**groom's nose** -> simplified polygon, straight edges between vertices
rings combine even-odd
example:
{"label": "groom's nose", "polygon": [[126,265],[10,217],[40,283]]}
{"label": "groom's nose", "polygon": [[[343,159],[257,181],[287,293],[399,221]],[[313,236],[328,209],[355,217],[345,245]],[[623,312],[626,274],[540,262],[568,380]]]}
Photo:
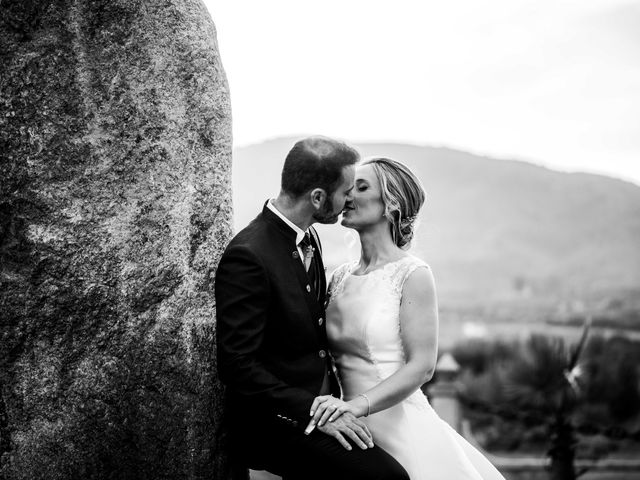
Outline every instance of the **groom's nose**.
{"label": "groom's nose", "polygon": [[354,199],[354,193],[353,189],[351,190],[350,190],[346,197],[345,205],[350,206]]}

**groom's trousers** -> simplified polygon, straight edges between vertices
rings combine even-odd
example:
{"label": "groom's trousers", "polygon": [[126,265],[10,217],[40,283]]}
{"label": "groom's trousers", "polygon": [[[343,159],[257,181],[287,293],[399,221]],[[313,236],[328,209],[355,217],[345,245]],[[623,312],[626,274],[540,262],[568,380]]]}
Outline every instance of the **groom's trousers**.
{"label": "groom's trousers", "polygon": [[272,432],[266,431],[256,432],[252,439],[236,439],[235,454],[243,451],[254,458],[247,463],[250,468],[266,470],[283,477],[283,480],[409,480],[409,476],[402,466],[390,455],[378,446],[365,450],[352,443],[352,450],[348,451],[334,438],[315,429],[310,435],[303,435],[300,430],[274,424]]}

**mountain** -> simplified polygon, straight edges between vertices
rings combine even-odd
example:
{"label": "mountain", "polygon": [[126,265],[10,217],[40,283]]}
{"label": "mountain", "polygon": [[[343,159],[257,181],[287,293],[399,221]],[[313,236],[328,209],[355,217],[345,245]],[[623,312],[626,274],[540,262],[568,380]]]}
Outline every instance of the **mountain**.
{"label": "mountain", "polygon": [[[375,155],[391,157],[407,164],[423,182],[428,198],[422,213],[412,252],[430,263],[436,277],[441,305],[496,305],[502,302],[549,303],[556,305],[561,301],[586,304],[618,296],[640,299],[640,187],[628,182],[594,174],[559,172],[521,161],[495,159],[446,148],[384,143],[363,143],[355,145],[364,157]],[[282,162],[296,138],[281,138],[236,149],[233,164],[235,223],[237,229],[247,224],[261,209],[265,199],[277,195]],[[337,225],[319,227],[329,271],[342,262],[358,258],[359,246],[354,232]]]}

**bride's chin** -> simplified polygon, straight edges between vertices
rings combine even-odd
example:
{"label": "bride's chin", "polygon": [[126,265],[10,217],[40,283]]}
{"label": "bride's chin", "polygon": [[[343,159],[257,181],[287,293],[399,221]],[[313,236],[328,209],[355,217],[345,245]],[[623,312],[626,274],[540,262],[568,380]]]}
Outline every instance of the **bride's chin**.
{"label": "bride's chin", "polygon": [[349,218],[343,216],[341,221],[341,225],[348,228],[353,228],[352,225],[353,225]]}

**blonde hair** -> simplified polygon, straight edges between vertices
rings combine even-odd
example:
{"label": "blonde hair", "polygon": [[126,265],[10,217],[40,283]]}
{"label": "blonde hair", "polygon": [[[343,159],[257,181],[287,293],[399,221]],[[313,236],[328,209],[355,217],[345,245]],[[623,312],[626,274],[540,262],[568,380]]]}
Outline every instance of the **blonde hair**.
{"label": "blonde hair", "polygon": [[382,157],[374,157],[364,160],[361,165],[372,165],[381,186],[382,198],[385,209],[384,215],[390,223],[390,230],[394,243],[401,248],[408,248],[414,236],[415,225],[418,214],[426,199],[426,193],[420,181],[407,166],[393,159]]}

